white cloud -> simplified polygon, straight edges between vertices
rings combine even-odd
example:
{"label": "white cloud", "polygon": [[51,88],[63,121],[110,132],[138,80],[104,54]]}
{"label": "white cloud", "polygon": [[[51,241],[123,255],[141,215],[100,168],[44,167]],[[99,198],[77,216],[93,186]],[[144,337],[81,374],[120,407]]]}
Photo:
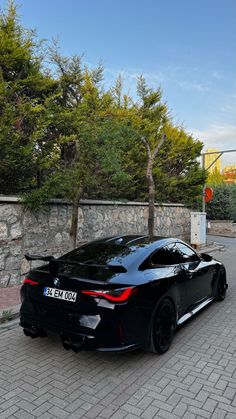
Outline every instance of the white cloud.
{"label": "white cloud", "polygon": [[186,90],[195,90],[199,92],[205,92],[209,91],[209,87],[206,85],[205,84],[193,81],[180,81],[176,84],[178,84],[178,86]]}
{"label": "white cloud", "polygon": [[142,74],[146,81],[148,86],[155,88],[162,87],[161,84],[167,81],[171,78],[166,74],[160,71],[154,72],[145,72],[140,69],[130,68],[132,69],[119,69],[105,68],[104,71],[105,77],[104,81],[107,88],[111,87],[115,82],[119,74],[122,76],[123,82],[123,92],[126,93],[133,98],[137,99],[137,81],[138,77]]}
{"label": "white cloud", "polygon": [[[221,151],[226,150],[236,149],[236,125],[228,124],[222,124],[216,123],[209,125],[209,127],[203,130],[194,129],[190,130],[195,138],[200,139],[204,144],[203,152],[204,151],[209,148],[215,148]],[[236,164],[236,151],[231,153],[227,153],[222,156],[222,166],[230,164]]]}
{"label": "white cloud", "polygon": [[158,85],[162,82],[168,80],[169,78],[166,74],[160,71],[154,72],[145,72],[140,69],[127,69],[123,70],[121,69],[117,69],[117,70],[109,68],[104,68],[104,72],[114,80],[119,76],[117,75],[121,74],[125,82],[127,83],[135,81],[136,82],[138,77],[142,74],[148,83],[152,83],[153,84]]}
{"label": "white cloud", "polygon": [[218,71],[216,70],[212,72],[212,77],[218,80],[222,80],[226,78]]}
{"label": "white cloud", "polygon": [[235,115],[236,108],[235,103],[227,103],[223,104],[220,108],[220,111],[226,113],[232,114],[233,112]]}
{"label": "white cloud", "polygon": [[185,90],[190,91],[194,91],[200,93],[207,93],[210,89],[209,84],[203,82],[197,78],[193,77],[193,70],[187,72],[185,79],[184,76],[184,70],[179,67],[167,67],[167,68],[154,72],[146,72],[136,68],[120,69],[105,68],[104,71],[109,83],[113,82],[117,77],[120,73],[123,77],[124,82],[124,86],[129,87],[133,91],[137,81],[137,77],[141,74],[143,75],[149,85],[154,86],[158,86],[163,83],[171,83]]}
{"label": "white cloud", "polygon": [[[168,87],[175,85],[184,90],[189,91],[189,94],[196,95],[201,94],[209,95],[211,88],[211,84],[210,77],[214,78],[215,82],[224,78],[222,74],[216,71],[209,72],[207,81],[198,75],[193,71],[184,73],[183,69],[179,67],[168,68],[155,72],[145,72],[140,69],[136,68],[119,69],[105,68],[105,77],[107,86],[111,86],[119,74],[123,75],[124,87],[124,91],[136,98],[137,77],[142,73],[149,85],[156,87],[163,83],[163,85],[167,84]],[[204,151],[208,148],[215,148],[219,150],[236,149],[236,124],[228,122],[218,122],[215,118],[215,122],[208,125],[205,129],[193,128],[189,130],[195,138],[200,139],[204,144]],[[217,109],[222,118],[230,117],[234,121],[230,116],[235,113],[235,103],[236,95],[234,88],[230,96],[219,101]],[[222,166],[236,163],[236,152],[232,153],[227,153],[222,156]]]}

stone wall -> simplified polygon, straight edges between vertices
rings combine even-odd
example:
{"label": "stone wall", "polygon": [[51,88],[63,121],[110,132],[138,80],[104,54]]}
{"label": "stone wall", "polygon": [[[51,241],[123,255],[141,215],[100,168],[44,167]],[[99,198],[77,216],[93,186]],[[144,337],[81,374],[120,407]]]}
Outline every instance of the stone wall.
{"label": "stone wall", "polygon": [[234,221],[226,220],[211,220],[210,223],[209,233],[213,235],[217,235],[231,237],[236,237],[236,223],[232,222]]}
{"label": "stone wall", "polygon": [[[70,235],[71,205],[67,202],[56,200],[52,201],[36,214],[24,210],[17,197],[0,197],[0,286],[7,286],[19,283],[30,267],[24,256],[26,252],[45,254],[61,255],[70,249]],[[131,233],[146,234],[147,230],[148,207],[146,203],[131,202],[82,201],[78,212],[78,243],[94,239],[99,237],[117,234]],[[155,235],[174,236],[189,241],[190,233],[190,210],[179,204],[164,204],[155,206]]]}

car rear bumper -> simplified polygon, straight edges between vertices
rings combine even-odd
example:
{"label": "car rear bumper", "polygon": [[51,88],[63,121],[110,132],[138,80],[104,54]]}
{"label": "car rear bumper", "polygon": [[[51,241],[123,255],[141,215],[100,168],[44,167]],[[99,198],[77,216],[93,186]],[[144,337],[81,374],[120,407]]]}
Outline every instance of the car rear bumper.
{"label": "car rear bumper", "polygon": [[145,347],[146,326],[140,327],[142,324],[139,311],[135,308],[120,307],[116,310],[105,309],[88,313],[81,313],[77,312],[69,313],[63,310],[49,306],[45,306],[29,299],[24,298],[22,302],[20,313],[20,324],[23,328],[26,335],[32,337],[43,336],[47,335],[47,332],[52,332],[60,335],[63,342],[68,342],[63,346],[69,349],[83,348],[81,349],[115,352],[125,352]]}
{"label": "car rear bumper", "polygon": [[47,332],[52,332],[61,335],[63,346],[67,349],[72,349],[76,352],[83,349],[86,350],[96,350],[102,352],[127,352],[138,349],[144,346],[140,343],[136,343],[126,344],[122,342],[118,345],[107,345],[101,344],[96,336],[83,333],[77,331],[77,333],[62,328],[48,322],[38,321],[35,319],[29,319],[26,321],[24,316],[21,316],[20,321],[20,326],[24,328],[24,332],[27,336],[36,337],[43,337],[47,336]]}

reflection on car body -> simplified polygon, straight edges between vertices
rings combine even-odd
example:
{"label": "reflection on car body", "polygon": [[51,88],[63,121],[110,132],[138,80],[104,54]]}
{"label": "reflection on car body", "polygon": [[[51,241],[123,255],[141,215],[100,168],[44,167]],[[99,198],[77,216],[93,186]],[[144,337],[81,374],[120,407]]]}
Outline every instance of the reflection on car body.
{"label": "reflection on car body", "polygon": [[227,289],[226,272],[222,263],[205,254],[199,254],[187,244],[178,239],[172,238],[155,237],[151,239],[146,236],[134,235],[123,235],[96,240],[84,245],[57,259],[51,256],[25,255],[28,260],[39,259],[48,263],[30,271],[21,288],[22,303],[20,313],[22,326],[26,335],[33,337],[44,336],[51,331],[60,334],[65,348],[77,351],[83,348],[104,351],[127,351],[139,348],[144,348],[161,353],[165,352],[171,344],[176,326],[182,323],[213,300],[223,300]]}

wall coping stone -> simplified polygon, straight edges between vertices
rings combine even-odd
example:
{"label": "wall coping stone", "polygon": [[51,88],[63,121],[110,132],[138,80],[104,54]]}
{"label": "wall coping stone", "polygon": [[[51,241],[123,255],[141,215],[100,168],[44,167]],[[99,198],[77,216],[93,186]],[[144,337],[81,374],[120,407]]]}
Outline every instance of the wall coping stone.
{"label": "wall coping stone", "polygon": [[210,220],[211,223],[218,223],[216,224],[221,223],[233,223],[233,220]]}
{"label": "wall coping stone", "polygon": [[[24,210],[20,196],[8,196],[0,195],[0,286],[5,286],[18,284],[23,275],[30,269],[30,264],[22,257],[26,252],[52,254],[58,257],[68,252],[71,247],[70,233],[72,204],[67,200],[50,200],[36,215]],[[147,218],[148,202],[136,202],[93,200],[83,200],[79,208],[78,217],[78,224],[77,243],[86,242],[103,237],[118,235],[123,233],[147,235]],[[179,237],[189,242],[190,230],[190,216],[191,210],[182,204],[168,203],[155,206],[155,234],[164,236]],[[37,262],[32,262],[32,267],[36,266]],[[228,229],[232,224],[227,224]]]}
{"label": "wall coping stone", "polygon": [[[124,201],[116,201],[94,200],[89,200],[85,199],[80,201],[80,205],[103,205],[124,206],[148,206],[148,202]],[[0,203],[12,203],[21,204],[21,198],[17,196],[8,196],[0,195]],[[47,202],[47,204],[52,204],[71,205],[71,202],[69,200],[59,199],[52,199]],[[185,207],[184,204],[178,203],[155,203],[155,206],[172,207]]]}

